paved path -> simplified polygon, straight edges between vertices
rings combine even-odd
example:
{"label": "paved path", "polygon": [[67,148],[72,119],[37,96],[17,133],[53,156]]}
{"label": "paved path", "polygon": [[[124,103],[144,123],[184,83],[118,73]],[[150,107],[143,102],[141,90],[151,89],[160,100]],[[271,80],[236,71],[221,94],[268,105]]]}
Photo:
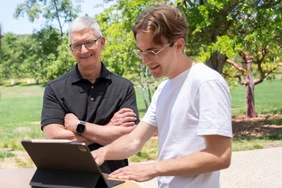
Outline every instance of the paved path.
{"label": "paved path", "polygon": [[[246,151],[237,152],[233,152],[232,157],[232,161],[231,166],[227,169],[221,171],[221,178],[220,180],[221,184],[221,188],[282,188],[282,147],[274,147],[274,148]],[[152,180],[147,182],[139,183],[142,188],[157,188],[157,179]]]}

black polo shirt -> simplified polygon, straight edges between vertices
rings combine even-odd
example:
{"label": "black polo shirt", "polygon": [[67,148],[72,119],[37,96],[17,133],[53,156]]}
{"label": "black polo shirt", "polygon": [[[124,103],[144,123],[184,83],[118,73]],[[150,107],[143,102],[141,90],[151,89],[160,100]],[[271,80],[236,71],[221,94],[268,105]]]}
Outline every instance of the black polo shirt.
{"label": "black polo shirt", "polygon": [[[136,103],[136,97],[133,84],[128,80],[110,72],[102,62],[101,75],[96,80],[94,84],[87,80],[82,78],[79,72],[77,64],[75,66],[73,70],[58,78],[49,82],[45,87],[41,120],[41,128],[46,125],[55,123],[64,125],[64,118],[67,113],[73,113],[81,120],[100,125],[104,125],[108,123],[115,113],[122,108],[130,108],[138,115],[138,111]],[[101,167],[102,172],[109,173],[121,167],[128,165],[127,159],[123,160],[111,161],[106,161]],[[88,146],[91,151],[102,146],[96,143]]]}

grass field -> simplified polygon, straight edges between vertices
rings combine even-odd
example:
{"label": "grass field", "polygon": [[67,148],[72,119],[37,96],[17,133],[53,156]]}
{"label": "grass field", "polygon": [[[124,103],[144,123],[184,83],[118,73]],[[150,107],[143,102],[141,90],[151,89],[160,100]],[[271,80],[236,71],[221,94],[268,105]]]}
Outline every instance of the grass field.
{"label": "grass field", "polygon": [[[282,90],[282,81],[280,80],[276,80],[269,83],[268,81],[264,81],[264,82],[255,86],[255,105],[256,113],[261,114],[278,113],[282,114],[282,96],[281,98]],[[235,114],[241,114],[245,113],[245,104],[246,100],[245,95],[245,87],[241,85],[231,90],[232,100],[232,106],[233,110],[232,113]]]}
{"label": "grass field", "polygon": [[[44,88],[41,86],[35,85],[21,86],[23,85],[7,86],[2,85],[0,88],[0,162],[6,160],[14,159],[19,167],[29,167],[33,164],[29,161],[21,160],[15,153],[20,152],[25,153],[20,143],[24,139],[28,139],[43,138],[43,134],[40,128],[40,120],[42,103],[42,99]],[[277,80],[270,83],[266,81],[255,87],[255,104],[257,113],[265,114],[282,113],[282,99],[281,95],[282,91],[282,81]],[[231,89],[232,99],[232,104],[233,114],[243,114],[245,111],[245,91],[243,86],[239,86],[232,90]],[[130,160],[136,162],[153,159],[156,159],[157,153],[157,140],[152,139],[144,146],[143,150],[136,155],[130,158]],[[242,150],[255,148],[256,143],[251,143],[251,140],[237,141],[235,142],[236,150],[240,150],[242,144]],[[140,118],[145,114],[145,106],[141,94],[138,90],[137,95],[138,105],[140,112]],[[260,139],[259,143],[265,141]],[[3,151],[11,149],[13,151]],[[253,146],[248,147],[249,144]]]}

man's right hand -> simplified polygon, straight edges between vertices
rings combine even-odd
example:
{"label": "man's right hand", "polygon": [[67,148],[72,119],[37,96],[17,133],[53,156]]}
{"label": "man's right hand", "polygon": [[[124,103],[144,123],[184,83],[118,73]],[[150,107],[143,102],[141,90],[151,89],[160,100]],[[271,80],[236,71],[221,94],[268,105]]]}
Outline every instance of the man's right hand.
{"label": "man's right hand", "polygon": [[72,131],[72,132],[76,133],[76,129],[77,125],[81,122],[80,121],[73,113],[69,113],[65,115],[64,120],[65,129],[68,130]]}
{"label": "man's right hand", "polygon": [[137,120],[136,115],[133,111],[132,109],[127,108],[123,108],[116,112],[110,121],[107,125],[114,126],[121,126],[125,127],[134,126],[135,124],[136,118]]}
{"label": "man's right hand", "polygon": [[104,147],[100,148],[91,152],[91,153],[97,164],[99,166],[103,164],[105,160],[106,152],[104,148],[102,148]]}

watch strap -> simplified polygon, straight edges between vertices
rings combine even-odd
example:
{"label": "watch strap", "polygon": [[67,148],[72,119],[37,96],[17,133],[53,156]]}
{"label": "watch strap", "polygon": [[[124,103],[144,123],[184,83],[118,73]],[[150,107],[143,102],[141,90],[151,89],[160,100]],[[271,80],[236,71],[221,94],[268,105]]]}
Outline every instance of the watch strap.
{"label": "watch strap", "polygon": [[85,121],[81,121],[81,119],[79,124],[81,124],[85,126],[86,122]]}

